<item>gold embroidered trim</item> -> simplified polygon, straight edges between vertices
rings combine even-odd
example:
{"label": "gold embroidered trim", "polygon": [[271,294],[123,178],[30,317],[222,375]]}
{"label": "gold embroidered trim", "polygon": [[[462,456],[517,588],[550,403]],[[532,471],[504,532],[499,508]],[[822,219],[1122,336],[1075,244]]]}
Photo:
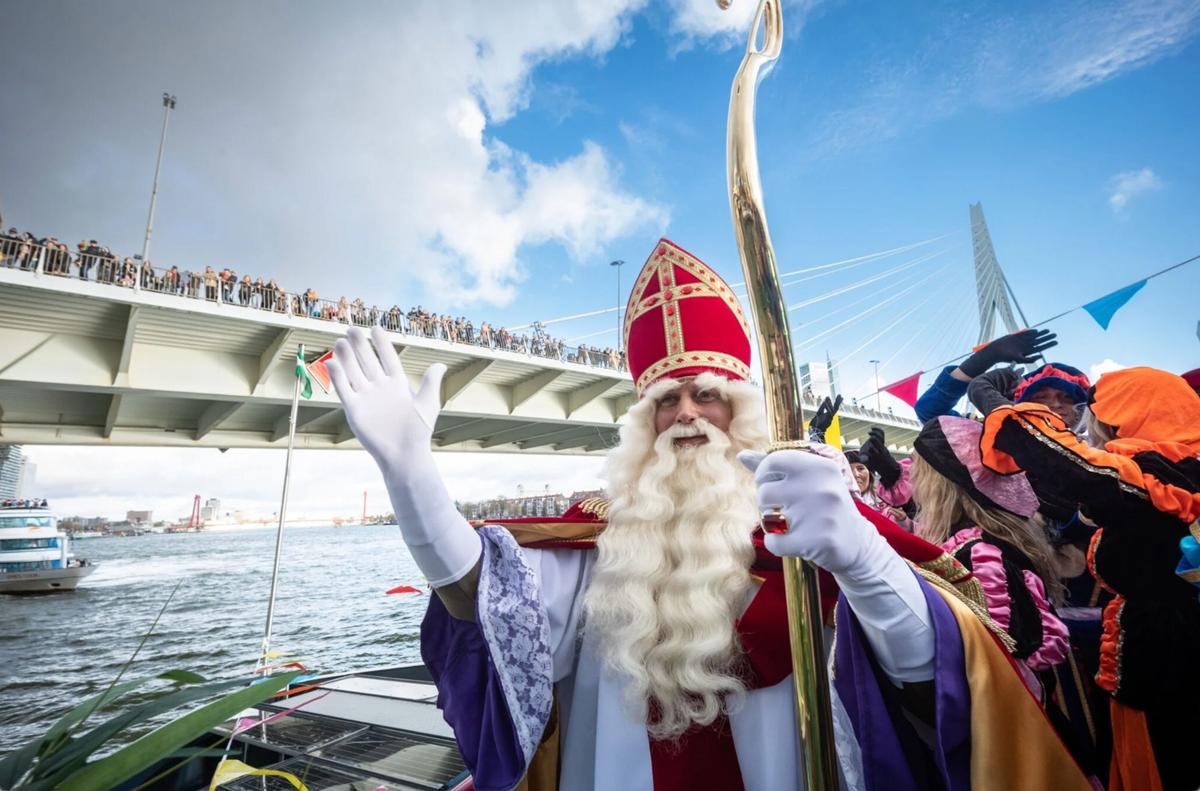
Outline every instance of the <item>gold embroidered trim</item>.
{"label": "gold embroidered trim", "polygon": [[1019,421],[1034,438],[1059,454],[1091,473],[1112,478],[1116,481],[1120,489],[1126,493],[1134,495],[1144,500],[1151,499],[1148,492],[1124,481],[1117,470],[1092,464],[1083,457],[1044,434],[1033,425],[1031,421]]}
{"label": "gold embroidered trim", "polygon": [[579,508],[583,513],[595,516],[601,520],[607,520],[610,502],[607,498],[601,497],[594,497],[585,499],[579,502]]}
{"label": "gold embroidered trim", "polygon": [[1001,642],[1011,654],[1015,651],[1016,645],[1015,640],[992,619],[985,606],[981,605],[943,577],[918,565],[910,563],[927,582],[953,595],[967,606],[972,612]]}
{"label": "gold embroidered trim", "polygon": [[674,355],[682,353],[684,349],[683,329],[679,307],[676,301],[676,285],[673,265],[668,261],[664,261],[659,268],[660,293],[656,297],[661,297],[662,303],[661,312],[664,329],[664,335],[668,355]]}
{"label": "gold embroidered trim", "polygon": [[[712,292],[708,294],[691,293],[686,296],[712,296],[721,298],[735,315],[745,333],[749,337],[749,325],[740,302],[726,283],[707,265],[663,239],[649,257],[635,283],[627,306],[623,324],[624,335],[627,343],[632,322],[653,307],[648,305],[643,310],[644,293],[652,277],[659,276],[661,266],[670,268],[670,287],[674,289],[675,281],[673,265],[677,265],[697,278],[699,283],[684,284],[680,289],[690,288],[694,290],[704,288]],[[661,295],[655,295],[658,307],[663,304]],[[665,291],[668,287],[660,278],[660,287]],[[679,295],[674,293],[674,298],[678,299]],[[651,262],[660,262],[657,266]]]}
{"label": "gold embroidered trim", "polygon": [[955,587],[962,594],[986,610],[987,604],[986,595],[981,584],[964,566],[948,553],[944,553],[939,557],[921,564],[920,567],[937,575]]}
{"label": "gold embroidered trim", "polygon": [[725,370],[735,374],[742,379],[749,379],[750,375],[749,367],[739,359],[730,355],[713,351],[692,350],[681,354],[667,357],[645,370],[638,378],[635,386],[639,395],[653,382],[674,371],[691,367],[707,367]]}

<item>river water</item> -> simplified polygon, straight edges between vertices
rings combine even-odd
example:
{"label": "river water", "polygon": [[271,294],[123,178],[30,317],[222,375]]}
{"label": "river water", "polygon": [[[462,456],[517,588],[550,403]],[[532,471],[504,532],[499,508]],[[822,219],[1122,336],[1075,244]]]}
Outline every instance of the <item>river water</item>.
{"label": "river water", "polygon": [[[178,581],[183,583],[125,679],[182,667],[212,678],[248,676],[260,649],[266,614],[275,536],[273,527],[222,532],[93,539],[73,543],[75,554],[99,564],[76,592],[32,597],[0,596],[0,755],[42,732],[59,716],[85,696],[102,691],[124,665]],[[403,545],[396,526],[288,528],[285,532],[272,645],[318,674],[419,660],[419,626],[428,598],[427,587]],[[414,584],[423,593],[385,595],[385,591],[400,584]]]}

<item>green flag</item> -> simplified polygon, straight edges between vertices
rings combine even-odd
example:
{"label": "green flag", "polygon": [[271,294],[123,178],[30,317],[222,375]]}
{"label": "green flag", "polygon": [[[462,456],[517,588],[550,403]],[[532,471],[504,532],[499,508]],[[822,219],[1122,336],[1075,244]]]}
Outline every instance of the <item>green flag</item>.
{"label": "green flag", "polygon": [[297,351],[295,371],[296,375],[301,381],[301,395],[306,399],[311,398],[313,391],[312,378],[305,363],[303,356],[303,347],[301,346]]}

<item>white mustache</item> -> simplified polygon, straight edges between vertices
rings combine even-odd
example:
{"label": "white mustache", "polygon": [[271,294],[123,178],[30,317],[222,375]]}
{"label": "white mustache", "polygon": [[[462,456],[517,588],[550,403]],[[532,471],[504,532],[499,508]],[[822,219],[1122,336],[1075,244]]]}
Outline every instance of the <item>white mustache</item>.
{"label": "white mustache", "polygon": [[663,433],[671,439],[678,439],[701,436],[704,436],[712,439],[713,432],[717,430],[707,421],[702,419],[698,419],[690,424],[674,424]]}

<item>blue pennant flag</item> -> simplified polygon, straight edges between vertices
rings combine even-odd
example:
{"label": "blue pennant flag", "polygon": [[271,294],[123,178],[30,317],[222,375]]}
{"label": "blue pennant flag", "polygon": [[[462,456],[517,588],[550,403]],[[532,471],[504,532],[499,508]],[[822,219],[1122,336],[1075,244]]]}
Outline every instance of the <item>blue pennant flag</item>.
{"label": "blue pennant flag", "polygon": [[1103,329],[1107,330],[1112,319],[1116,312],[1126,304],[1132,297],[1146,285],[1147,280],[1143,279],[1120,289],[1082,306],[1097,322]]}

